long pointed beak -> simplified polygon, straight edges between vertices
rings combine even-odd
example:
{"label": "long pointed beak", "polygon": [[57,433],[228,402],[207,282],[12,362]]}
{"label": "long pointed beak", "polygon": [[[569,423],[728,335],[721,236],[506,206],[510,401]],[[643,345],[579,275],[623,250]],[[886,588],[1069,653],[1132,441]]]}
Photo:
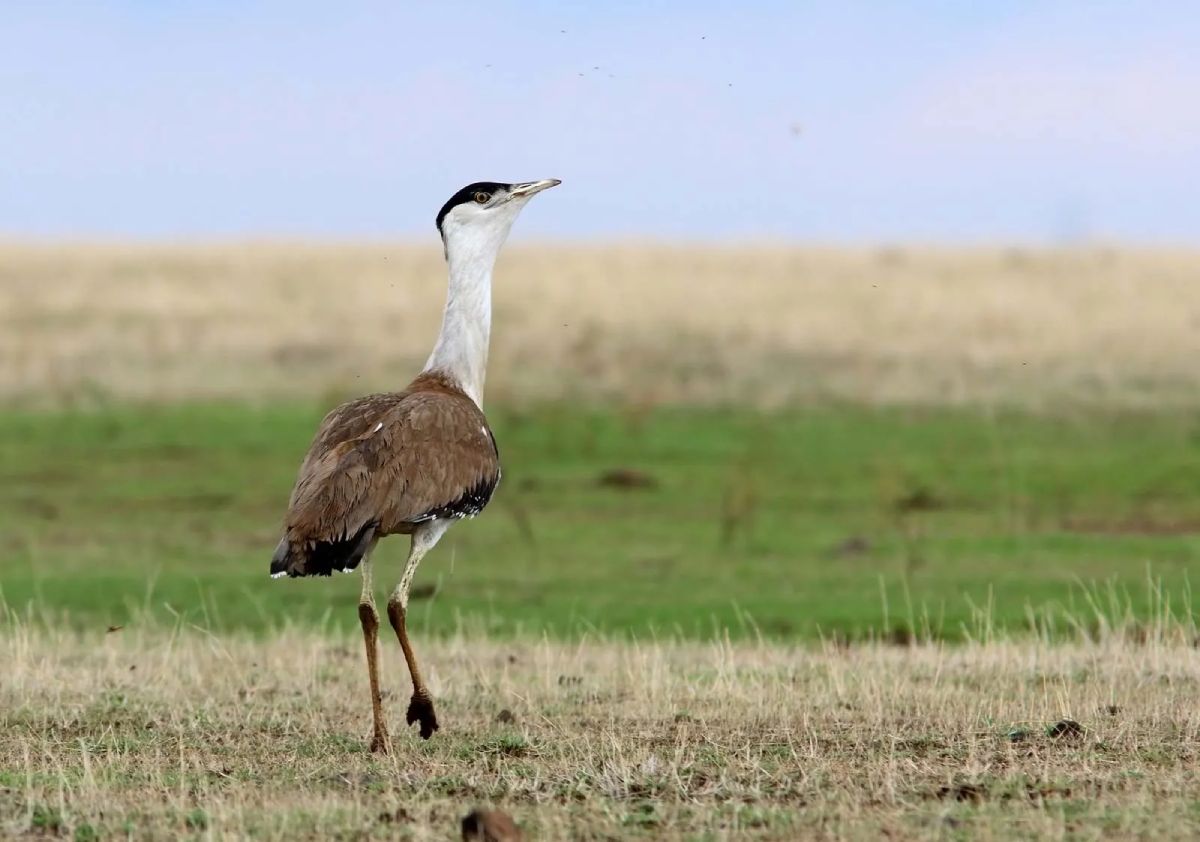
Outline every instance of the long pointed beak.
{"label": "long pointed beak", "polygon": [[559,179],[545,179],[543,180],[516,184],[512,185],[510,192],[510,197],[527,197],[562,183]]}

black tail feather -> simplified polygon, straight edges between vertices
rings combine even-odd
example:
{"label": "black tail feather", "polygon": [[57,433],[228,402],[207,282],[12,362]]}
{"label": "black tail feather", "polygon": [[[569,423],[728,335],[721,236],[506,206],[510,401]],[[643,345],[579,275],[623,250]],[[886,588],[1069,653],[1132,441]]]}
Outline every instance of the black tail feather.
{"label": "black tail feather", "polygon": [[271,561],[270,569],[272,577],[330,576],[333,571],[350,572],[357,567],[373,543],[377,525],[369,522],[353,536],[343,540],[328,542],[322,541],[298,544],[289,542],[286,536],[279,543]]}

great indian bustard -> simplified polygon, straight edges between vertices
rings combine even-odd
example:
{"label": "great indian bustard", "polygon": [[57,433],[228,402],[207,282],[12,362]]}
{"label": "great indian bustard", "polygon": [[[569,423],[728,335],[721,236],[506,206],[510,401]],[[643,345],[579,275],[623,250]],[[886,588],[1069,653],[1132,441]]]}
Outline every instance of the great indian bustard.
{"label": "great indian bustard", "polygon": [[481,408],[491,322],[491,282],[494,263],[516,217],[532,196],[561,182],[554,179],[516,184],[476,182],[453,194],[436,216],[450,275],[441,332],[423,371],[404,391],[366,396],[337,406],[324,418],[303,461],[289,503],[284,533],[271,561],[272,577],[329,576],[333,570],[348,572],[362,565],[362,588],[358,610],[364,637],[374,725],[371,751],[390,751],[390,741],[382,709],[377,657],[378,618],[372,587],[371,553],[380,539],[391,534],[411,534],[411,546],[403,574],[388,600],[388,616],[401,645],[414,688],[406,723],[419,723],[421,737],[428,739],[439,726],[406,630],[406,612],[410,584],[421,560],[456,520],[477,514],[486,506],[501,476],[497,446]]}

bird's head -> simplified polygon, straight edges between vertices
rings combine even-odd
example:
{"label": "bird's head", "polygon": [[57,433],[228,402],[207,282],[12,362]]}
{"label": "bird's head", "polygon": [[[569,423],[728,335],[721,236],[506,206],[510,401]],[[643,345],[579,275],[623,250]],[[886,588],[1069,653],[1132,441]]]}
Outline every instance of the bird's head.
{"label": "bird's head", "polygon": [[477,182],[460,189],[444,204],[437,216],[436,223],[443,240],[448,258],[454,252],[460,250],[469,254],[482,257],[490,253],[493,258],[505,240],[514,221],[531,197],[540,192],[561,183],[557,178],[512,184],[492,182]]}

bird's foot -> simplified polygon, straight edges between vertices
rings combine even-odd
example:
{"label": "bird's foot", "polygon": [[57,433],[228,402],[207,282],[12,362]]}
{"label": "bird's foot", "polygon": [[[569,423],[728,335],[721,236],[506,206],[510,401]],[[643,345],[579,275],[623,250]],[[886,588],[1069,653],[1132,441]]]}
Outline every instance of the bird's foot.
{"label": "bird's foot", "polygon": [[377,753],[387,755],[391,754],[391,741],[386,729],[376,729],[371,742],[370,749],[371,753]]}
{"label": "bird's foot", "polygon": [[420,728],[420,736],[427,741],[439,727],[432,701],[426,693],[414,693],[407,711],[406,720],[409,725],[419,722]]}

